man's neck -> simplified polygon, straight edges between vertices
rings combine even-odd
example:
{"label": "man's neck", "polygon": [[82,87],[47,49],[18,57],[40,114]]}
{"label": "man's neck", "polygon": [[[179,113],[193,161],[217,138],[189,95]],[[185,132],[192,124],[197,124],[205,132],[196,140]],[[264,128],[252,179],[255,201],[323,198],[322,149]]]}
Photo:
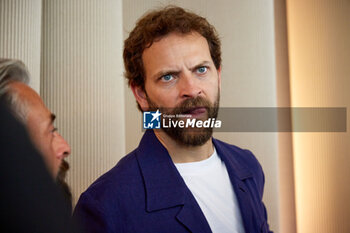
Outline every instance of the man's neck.
{"label": "man's neck", "polygon": [[164,131],[160,130],[154,130],[154,132],[157,138],[161,143],[167,150],[171,158],[174,163],[184,163],[201,161],[210,157],[214,151],[213,143],[212,142],[211,138],[204,144],[200,146],[186,146],[177,142],[168,136]]}

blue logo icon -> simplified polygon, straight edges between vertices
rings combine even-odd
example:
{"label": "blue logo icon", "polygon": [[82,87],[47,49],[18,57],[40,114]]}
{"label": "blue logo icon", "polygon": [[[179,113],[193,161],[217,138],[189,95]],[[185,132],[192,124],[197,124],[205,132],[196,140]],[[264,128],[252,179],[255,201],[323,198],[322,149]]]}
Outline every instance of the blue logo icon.
{"label": "blue logo icon", "polygon": [[153,112],[143,112],[143,128],[146,129],[159,129],[160,127],[160,118],[161,114],[158,109],[156,112],[152,111]]}

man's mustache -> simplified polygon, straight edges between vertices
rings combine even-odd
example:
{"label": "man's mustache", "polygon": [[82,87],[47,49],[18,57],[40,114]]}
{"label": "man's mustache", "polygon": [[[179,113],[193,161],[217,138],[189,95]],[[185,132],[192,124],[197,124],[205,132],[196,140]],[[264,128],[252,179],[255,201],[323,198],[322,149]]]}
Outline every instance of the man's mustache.
{"label": "man's mustache", "polygon": [[67,170],[68,171],[70,167],[69,163],[65,160],[62,160],[58,173],[57,178],[63,180],[65,180],[67,174]]}
{"label": "man's mustache", "polygon": [[173,108],[161,108],[162,112],[162,113],[181,114],[185,114],[189,113],[193,110],[197,108],[206,108],[207,111],[209,111],[209,109],[213,107],[211,103],[206,99],[204,97],[200,97],[199,95],[199,97],[187,99],[182,102],[175,107]]}

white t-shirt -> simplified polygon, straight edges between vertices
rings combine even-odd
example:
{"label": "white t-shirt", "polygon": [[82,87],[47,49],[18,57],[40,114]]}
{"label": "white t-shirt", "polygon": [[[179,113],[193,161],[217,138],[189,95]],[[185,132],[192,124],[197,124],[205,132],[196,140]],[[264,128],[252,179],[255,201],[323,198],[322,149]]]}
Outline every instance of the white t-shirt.
{"label": "white t-shirt", "polygon": [[225,165],[218,155],[214,147],[214,153],[207,159],[199,162],[183,163],[174,164],[183,178],[187,186],[194,196],[206,218],[213,233],[244,233],[244,227],[236,195],[235,194]]}

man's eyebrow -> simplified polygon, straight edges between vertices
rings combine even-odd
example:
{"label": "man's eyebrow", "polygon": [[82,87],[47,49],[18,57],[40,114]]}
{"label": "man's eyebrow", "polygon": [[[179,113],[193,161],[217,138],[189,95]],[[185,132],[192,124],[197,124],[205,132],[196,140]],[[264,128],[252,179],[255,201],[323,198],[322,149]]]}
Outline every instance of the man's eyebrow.
{"label": "man's eyebrow", "polygon": [[162,70],[158,72],[154,75],[153,76],[154,79],[161,77],[168,74],[177,74],[181,72],[179,70],[171,69],[168,70],[164,69],[166,70]]}
{"label": "man's eyebrow", "polygon": [[[155,75],[151,76],[155,79],[163,76],[169,74],[175,74],[175,75],[180,73],[181,71],[174,69],[165,69],[163,70],[162,70],[158,72]],[[204,60],[206,61],[203,61],[190,68],[190,70],[193,70],[198,68],[202,66],[206,66],[210,65],[210,63],[212,62]]]}
{"label": "man's eyebrow", "polygon": [[56,117],[56,115],[52,113],[51,114],[51,123],[53,123],[55,121]]}
{"label": "man's eyebrow", "polygon": [[193,67],[192,66],[191,70],[196,69],[203,66],[209,66],[210,65],[210,61],[203,61],[201,62]]}

